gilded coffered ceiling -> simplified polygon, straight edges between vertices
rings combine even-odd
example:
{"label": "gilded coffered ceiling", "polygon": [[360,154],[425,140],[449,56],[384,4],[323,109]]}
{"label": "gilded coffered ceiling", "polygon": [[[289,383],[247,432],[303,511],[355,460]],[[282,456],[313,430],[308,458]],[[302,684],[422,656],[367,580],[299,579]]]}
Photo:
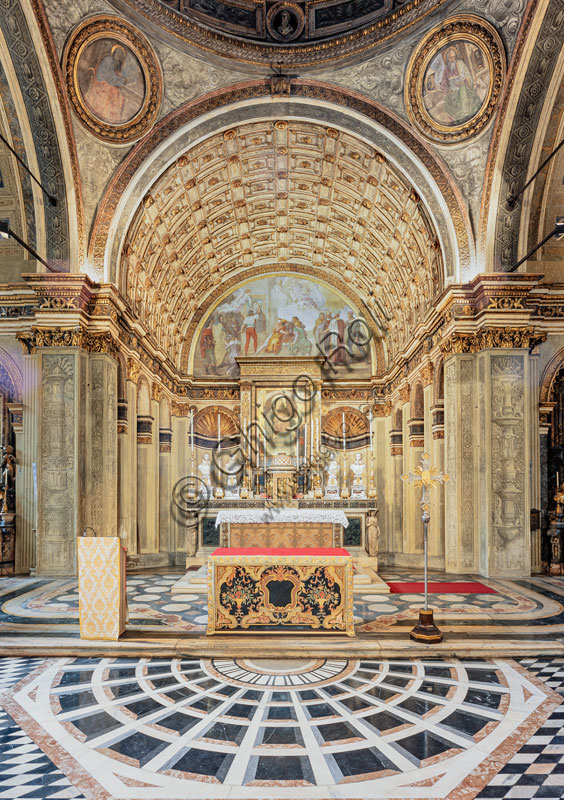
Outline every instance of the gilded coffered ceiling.
{"label": "gilded coffered ceiling", "polygon": [[346,289],[369,311],[390,355],[400,351],[444,284],[440,247],[418,194],[384,156],[363,141],[347,133],[308,121],[253,122],[212,135],[181,156],[157,179],[134,216],[125,240],[120,271],[122,291],[128,296],[140,320],[172,362],[179,368],[179,354],[186,337],[194,328],[194,318],[223,287],[241,275],[260,274],[282,267],[287,271],[310,272]]}

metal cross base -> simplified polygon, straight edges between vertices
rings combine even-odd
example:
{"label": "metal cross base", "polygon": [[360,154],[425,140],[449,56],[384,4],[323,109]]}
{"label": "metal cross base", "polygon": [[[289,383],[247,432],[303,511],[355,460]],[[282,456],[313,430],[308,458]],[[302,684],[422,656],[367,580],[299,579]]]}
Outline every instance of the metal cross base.
{"label": "metal cross base", "polygon": [[420,609],[418,622],[414,628],[410,631],[410,638],[415,641],[428,644],[440,643],[443,639],[443,634],[434,623],[433,614],[433,610],[429,609]]}

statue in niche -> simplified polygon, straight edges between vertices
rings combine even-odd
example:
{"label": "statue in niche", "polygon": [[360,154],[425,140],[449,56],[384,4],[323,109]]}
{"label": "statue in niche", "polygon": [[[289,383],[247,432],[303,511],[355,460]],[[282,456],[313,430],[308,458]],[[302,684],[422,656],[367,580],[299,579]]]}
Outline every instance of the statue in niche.
{"label": "statue in niche", "polygon": [[15,513],[15,490],[16,460],[14,454],[14,448],[8,445],[4,450],[1,466],[1,471],[0,488],[2,495],[2,502],[1,513]]}
{"label": "statue in niche", "polygon": [[203,484],[200,491],[202,494],[204,491],[204,485],[207,489],[210,494],[212,489],[211,476],[212,465],[209,453],[205,453],[203,459],[202,463],[199,464],[198,468]]}
{"label": "statue in niche", "polygon": [[332,487],[338,486],[338,479],[339,465],[337,461],[334,453],[332,452],[330,456],[330,460],[327,469],[328,480],[327,481],[327,486]]}
{"label": "statue in niche", "polygon": [[378,520],[378,511],[373,509],[368,511],[366,518],[366,540],[367,550],[370,556],[376,556],[378,552],[378,542],[380,535],[380,530]]}
{"label": "statue in niche", "polygon": [[193,558],[196,554],[198,543],[198,516],[196,512],[192,512],[187,515],[186,540],[186,555]]}

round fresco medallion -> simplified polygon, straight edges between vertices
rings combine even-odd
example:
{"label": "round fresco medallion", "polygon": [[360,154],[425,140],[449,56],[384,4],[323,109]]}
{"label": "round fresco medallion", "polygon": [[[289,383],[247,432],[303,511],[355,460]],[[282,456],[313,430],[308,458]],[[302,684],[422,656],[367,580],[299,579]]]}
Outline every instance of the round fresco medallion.
{"label": "round fresco medallion", "polygon": [[159,110],[162,91],[161,73],[156,56],[145,39],[133,28],[122,20],[108,17],[95,17],[87,20],[74,32],[65,49],[64,66],[67,87],[73,107],[84,125],[93,133],[103,139],[116,143],[128,143],[140,137],[154,122]]}
{"label": "round fresco medallion", "polygon": [[454,143],[478,134],[487,124],[495,111],[505,76],[505,57],[501,39],[493,27],[481,19],[469,16],[460,16],[433,30],[422,42],[413,56],[407,70],[405,92],[406,108],[411,121],[430,139],[446,143]]}
{"label": "round fresco medallion", "polygon": [[267,28],[269,33],[276,41],[287,42],[294,40],[303,32],[305,21],[304,13],[300,7],[293,3],[284,0],[271,7],[267,15],[266,20]]}

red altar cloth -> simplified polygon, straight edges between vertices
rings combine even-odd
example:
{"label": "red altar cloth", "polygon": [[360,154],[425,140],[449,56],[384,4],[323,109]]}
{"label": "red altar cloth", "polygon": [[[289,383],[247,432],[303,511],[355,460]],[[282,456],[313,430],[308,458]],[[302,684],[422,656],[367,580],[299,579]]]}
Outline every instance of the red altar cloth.
{"label": "red altar cloth", "polygon": [[349,552],[343,548],[218,548],[210,555],[215,556],[251,556],[255,555],[274,556],[278,555],[283,556],[320,556],[324,557],[333,556],[350,556]]}

